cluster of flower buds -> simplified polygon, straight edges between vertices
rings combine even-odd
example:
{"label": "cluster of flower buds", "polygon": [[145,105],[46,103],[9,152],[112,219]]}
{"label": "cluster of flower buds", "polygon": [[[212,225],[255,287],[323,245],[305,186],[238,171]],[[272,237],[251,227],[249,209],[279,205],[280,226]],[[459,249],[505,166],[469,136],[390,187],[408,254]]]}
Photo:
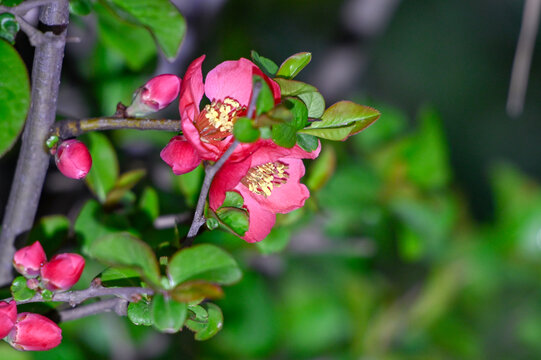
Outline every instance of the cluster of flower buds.
{"label": "cluster of flower buds", "polygon": [[70,139],[62,142],[55,151],[55,163],[60,172],[67,177],[74,179],[81,179],[85,177],[91,169],[92,163],[92,158],[85,144],[78,140],[74,139]]}
{"label": "cluster of flower buds", "polygon": [[13,264],[16,270],[28,279],[27,284],[33,289],[40,287],[39,282],[35,281],[38,276],[41,281],[41,287],[51,291],[65,291],[72,287],[79,279],[85,266],[85,262],[83,257],[77,254],[71,253],[66,253],[55,255],[47,262],[45,253],[39,241],[29,246],[22,248],[15,253],[13,260]]}

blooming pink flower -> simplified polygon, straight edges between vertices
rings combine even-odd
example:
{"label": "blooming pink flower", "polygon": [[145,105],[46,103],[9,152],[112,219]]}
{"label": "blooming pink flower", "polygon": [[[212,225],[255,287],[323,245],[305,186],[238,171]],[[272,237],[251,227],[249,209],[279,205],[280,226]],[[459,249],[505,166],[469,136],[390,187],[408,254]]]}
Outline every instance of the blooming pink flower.
{"label": "blooming pink flower", "polygon": [[75,139],[71,139],[62,142],[57,149],[55,156],[55,160],[57,167],[64,176],[75,179],[80,179],[85,177],[91,169],[92,163],[92,159],[88,150],[85,144]]}
{"label": "blooming pink flower", "polygon": [[[259,75],[266,81],[272,91],[277,104],[281,97],[279,85],[265,75],[255,64],[244,58],[233,61],[226,61],[220,64],[208,73],[204,84],[201,67],[205,56],[203,55],[192,62],[187,70],[181,87],[179,107],[181,118],[181,126],[185,139],[175,137],[166,147],[162,153],[162,157],[170,166],[186,170],[202,160],[216,161],[229,146],[233,138],[232,132],[235,119],[240,116],[245,116],[251,98],[253,85],[253,75]],[[234,161],[242,159],[255,149],[257,145],[253,144],[240,144],[229,160]],[[204,93],[211,102],[200,110],[200,104]],[[179,141],[186,142],[195,149],[195,152],[187,146],[180,146]],[[174,151],[169,151],[168,147],[175,147]],[[190,166],[179,164],[186,161]],[[183,172],[174,172],[180,174]]]}
{"label": "blooming pink flower", "polygon": [[18,350],[31,351],[42,351],[49,350],[59,345],[62,339],[61,330],[58,325],[46,317],[35,313],[22,313],[17,316],[17,321],[6,339],[9,344]]}
{"label": "blooming pink flower", "polygon": [[13,264],[16,270],[20,273],[26,277],[34,277],[40,274],[40,269],[46,261],[46,255],[39,241],[37,241],[29,246],[24,247],[19,250],[15,252],[13,259]]}
{"label": "blooming pink flower", "polygon": [[181,79],[175,75],[171,74],[162,74],[151,79],[136,92],[133,102],[126,110],[127,116],[141,116],[158,111],[166,107],[177,98],[180,90]]}
{"label": "blooming pink flower", "polygon": [[8,335],[14,326],[16,322],[17,318],[17,310],[15,301],[7,302],[2,301],[0,304],[0,339]]}
{"label": "blooming pink flower", "polygon": [[79,279],[83,271],[85,264],[84,258],[78,254],[68,253],[56,255],[47,263],[41,268],[41,278],[43,283],[46,288],[52,291],[61,290],[67,290],[73,286]]}
{"label": "blooming pink flower", "polygon": [[308,152],[296,146],[291,149],[281,147],[269,140],[261,140],[259,148],[250,156],[243,161],[237,162],[227,162],[216,175],[210,189],[209,202],[211,209],[216,210],[223,204],[227,191],[237,191],[243,198],[245,207],[249,214],[249,228],[242,238],[249,242],[256,242],[264,239],[269,233],[275,222],[276,213],[286,213],[303,206],[305,201],[309,196],[309,192],[306,186],[300,183],[300,178],[305,174],[305,168],[301,158],[315,159],[319,154],[320,148],[312,152]]}

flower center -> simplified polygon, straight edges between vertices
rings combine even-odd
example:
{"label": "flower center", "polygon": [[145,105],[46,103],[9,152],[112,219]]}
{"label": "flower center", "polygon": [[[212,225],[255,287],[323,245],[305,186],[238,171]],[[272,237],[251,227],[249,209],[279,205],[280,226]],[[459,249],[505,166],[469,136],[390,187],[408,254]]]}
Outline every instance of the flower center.
{"label": "flower center", "polygon": [[201,141],[205,142],[216,141],[220,141],[232,134],[233,127],[237,116],[239,116],[241,112],[245,111],[245,108],[241,106],[239,102],[232,98],[227,97],[222,101],[220,100],[214,101],[210,104],[206,105],[200,113],[195,122],[195,125],[200,134]]}
{"label": "flower center", "polygon": [[289,167],[285,164],[280,162],[271,162],[250,168],[246,175],[241,179],[241,183],[247,187],[253,193],[267,197],[271,195],[273,189],[279,187],[287,182],[289,175],[287,171]]}

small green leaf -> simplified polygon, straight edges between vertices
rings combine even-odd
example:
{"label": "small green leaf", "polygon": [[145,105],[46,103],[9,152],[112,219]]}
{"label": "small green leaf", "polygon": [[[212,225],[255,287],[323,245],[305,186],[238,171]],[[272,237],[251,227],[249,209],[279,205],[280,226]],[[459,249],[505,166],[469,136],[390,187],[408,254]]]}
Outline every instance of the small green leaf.
{"label": "small green leaf", "polygon": [[146,170],[142,169],[137,169],[125,173],[120,176],[116,181],[113,187],[107,194],[105,202],[106,205],[112,205],[118,203],[128,191],[134,187],[146,174]]}
{"label": "small green leaf", "polygon": [[199,302],[206,298],[207,299],[218,299],[223,297],[223,292],[222,288],[218,285],[214,284],[204,281],[197,280],[195,281],[191,281],[185,282],[177,286],[173,290],[169,291],[171,296],[175,301],[188,303],[189,302]]}
{"label": "small green leaf", "polygon": [[35,290],[32,290],[27,287],[27,279],[23,276],[19,276],[14,279],[10,288],[14,300],[19,301],[23,301],[27,300],[31,298],[36,294]]}
{"label": "small green leaf", "polygon": [[223,250],[213,245],[207,244],[202,244],[181,250],[174,255],[169,262],[168,269],[169,276],[175,286],[186,281],[195,280],[202,280],[223,285],[228,285],[240,280],[242,273],[233,257]]}
{"label": "small green leaf", "polygon": [[152,326],[152,318],[151,303],[147,303],[145,300],[141,300],[137,302],[132,302],[128,305],[127,314],[128,317],[131,322],[136,325],[148,326]]}
{"label": "small green leaf", "polygon": [[154,188],[150,187],[146,187],[143,192],[139,200],[139,208],[150,220],[154,221],[159,215],[159,201],[158,194]]}
{"label": "small green leaf", "polygon": [[299,81],[280,78],[273,78],[279,84],[281,91],[281,96],[298,96],[302,94],[307,93],[318,92],[318,89],[313,86]]}
{"label": "small green leaf", "polygon": [[186,204],[191,207],[195,205],[199,196],[200,191],[204,176],[204,168],[202,164],[190,172],[179,176],[174,176],[173,180],[175,184],[180,190],[180,191],[184,197]]}
{"label": "small green leaf", "polygon": [[233,132],[234,137],[239,141],[243,143],[252,143],[258,140],[260,134],[258,129],[253,126],[253,122],[250,118],[242,117],[237,119],[234,125]]}
{"label": "small green leaf", "polygon": [[23,128],[30,102],[30,90],[28,74],[24,63],[15,49],[5,41],[0,40],[0,157],[4,155],[14,144]]}
{"label": "small green leaf", "polygon": [[256,117],[270,110],[274,107],[274,99],[273,94],[268,85],[263,79],[263,78],[255,74],[253,77],[254,86],[259,83],[261,87],[256,102]]}
{"label": "small green leaf", "polygon": [[0,37],[6,40],[12,44],[14,44],[16,35],[20,28],[18,23],[14,15],[10,13],[0,13]]}
{"label": "small green leaf", "polygon": [[50,255],[54,254],[65,240],[68,238],[70,226],[70,222],[69,219],[61,215],[51,215],[40,218],[37,224],[32,229],[28,237],[29,243],[33,243],[35,241],[40,241],[46,253]]}
{"label": "small green leaf", "polygon": [[[189,315],[189,319],[199,323],[206,323],[208,320],[208,313],[206,309],[202,306],[198,304],[199,305],[193,305],[189,304],[188,306],[188,310],[190,311]],[[188,326],[188,322],[186,322],[187,327]]]}
{"label": "small green leaf", "polygon": [[109,0],[122,10],[129,14],[140,24],[147,28],[154,36],[167,58],[171,61],[176,58],[186,31],[186,23],[184,18],[176,7],[168,0],[155,0],[151,1],[145,0]]}
{"label": "small green leaf", "polygon": [[53,297],[53,292],[47,289],[45,289],[41,291],[41,294],[44,300],[49,301],[51,301]]}
{"label": "small green leaf", "polygon": [[288,124],[279,124],[281,125],[276,125],[272,127],[272,138],[273,142],[282,147],[291,148],[295,146],[296,142],[296,129]]}
{"label": "small green leaf", "polygon": [[152,321],[155,328],[162,332],[169,333],[176,333],[181,329],[186,319],[187,313],[187,305],[184,303],[177,302],[169,298],[165,298],[161,293],[154,296],[152,303],[151,310]]}
{"label": "small green leaf", "polygon": [[322,188],[327,182],[330,178],[334,172],[336,165],[336,155],[333,147],[325,147],[320,155],[312,164],[309,170],[309,175],[306,181],[306,184],[311,191],[316,191]]}
{"label": "small green leaf", "polygon": [[325,108],[325,101],[322,95],[317,91],[311,92],[302,93],[296,96],[299,98],[305,103],[308,110],[308,118],[319,118],[323,115]]}
{"label": "small green leaf", "polygon": [[291,56],[284,61],[280,66],[280,67],[276,73],[276,76],[282,77],[288,79],[292,79],[310,62],[312,57],[311,53],[307,52],[301,52]]}
{"label": "small green leaf", "polygon": [[294,98],[288,98],[283,101],[283,105],[292,113],[292,119],[289,121],[273,125],[272,128],[272,138],[275,143],[282,147],[291,148],[296,145],[296,135],[297,131],[305,127],[307,124],[308,111],[305,105],[301,100]]}
{"label": "small green leaf", "polygon": [[[206,325],[202,327],[198,330],[194,336],[195,340],[202,341],[209,339],[215,335],[222,329],[223,325],[223,314],[220,308],[216,305],[212,303],[207,303],[203,305],[207,309],[208,315],[208,319]],[[194,321],[188,320],[188,323]]]}
{"label": "small green leaf", "polygon": [[253,49],[251,52],[251,57],[254,63],[265,73],[270,77],[274,77],[278,69],[278,65],[271,60],[260,55],[255,51]]}
{"label": "small green leaf", "polygon": [[348,125],[348,126],[328,128],[313,128],[309,127],[298,131],[301,133],[318,137],[334,141],[341,141],[346,139],[351,133],[354,129],[354,125]]}
{"label": "small green leaf", "polygon": [[96,196],[101,203],[105,203],[108,192],[112,190],[117,180],[119,173],[119,169],[116,151],[107,137],[101,133],[95,132],[86,134],[85,139],[92,157],[92,167],[85,179],[86,183]]}
{"label": "small green leaf", "polygon": [[238,192],[234,191],[228,191],[227,193],[226,191],[226,196],[224,202],[223,201],[222,207],[229,207],[242,208],[244,204],[244,200],[242,196]]}
{"label": "small green leaf", "polygon": [[0,3],[1,4],[8,7],[13,7],[18,5],[24,1],[25,0],[2,0]]}
{"label": "small green leaf", "polygon": [[234,207],[222,207],[215,212],[221,222],[231,231],[239,236],[243,236],[248,229],[249,225],[249,219],[247,211],[245,209],[241,209]]}
{"label": "small green leaf", "polygon": [[317,149],[319,143],[317,137],[310,135],[301,133],[297,133],[297,143],[300,147],[306,151],[311,152]]}
{"label": "small green leaf", "polygon": [[88,0],[70,0],[69,4],[69,8],[71,13],[79,16],[85,16],[89,14],[92,10],[92,3]]}
{"label": "small green leaf", "polygon": [[160,280],[160,272],[158,263],[155,255],[149,245],[129,233],[125,233],[121,232],[105,236],[99,239],[92,244],[88,251],[89,255],[100,261],[115,266],[128,267],[140,272],[138,273],[159,288]]}
{"label": "small green leaf", "polygon": [[134,286],[141,286],[141,281],[140,274],[135,270],[128,268],[119,268],[109,267],[100,274],[99,277],[103,285],[109,287]]}

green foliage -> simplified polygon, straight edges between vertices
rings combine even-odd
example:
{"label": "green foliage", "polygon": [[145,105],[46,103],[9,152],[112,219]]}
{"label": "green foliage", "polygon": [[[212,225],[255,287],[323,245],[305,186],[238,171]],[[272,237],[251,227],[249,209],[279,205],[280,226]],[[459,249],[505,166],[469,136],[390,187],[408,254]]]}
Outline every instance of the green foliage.
{"label": "green foliage", "polygon": [[31,298],[35,295],[36,291],[28,288],[27,285],[27,279],[23,276],[17,276],[13,281],[10,288],[13,298],[17,301],[23,301],[27,300]]}
{"label": "green foliage", "polygon": [[194,337],[195,340],[202,341],[207,340],[214,336],[222,329],[223,323],[223,315],[221,309],[216,305],[211,303],[207,303],[203,305],[207,313],[205,321],[199,321],[190,319],[186,322],[186,326],[196,333]]}
{"label": "green foliage", "polygon": [[296,95],[305,103],[308,110],[308,118],[320,118],[323,114],[325,110],[325,101],[322,95],[317,91],[313,91],[311,92],[307,92]]}
{"label": "green foliage", "polygon": [[276,77],[282,77],[288,79],[292,79],[310,62],[312,57],[311,53],[307,52],[301,52],[288,57],[280,66],[280,67],[276,73]]}
{"label": "green foliage", "polygon": [[267,83],[263,79],[263,78],[257,75],[253,76],[254,87],[259,83],[260,89],[256,102],[256,117],[270,110],[274,107],[274,98],[272,92],[269,87]]}
{"label": "green foliage", "polygon": [[92,167],[85,179],[86,183],[101,203],[106,202],[108,193],[115,187],[119,173],[119,167],[116,152],[111,143],[105,135],[97,132],[85,134],[84,141],[87,145],[92,158]]}
{"label": "green foliage", "polygon": [[153,324],[151,303],[142,300],[137,302],[131,302],[128,306],[127,315],[130,321],[136,325],[149,326]]}
{"label": "green foliage", "polygon": [[205,299],[217,299],[223,297],[223,291],[220,286],[204,281],[188,281],[181,284],[177,286],[169,292],[171,296],[175,301],[189,303],[195,302],[198,303]]}
{"label": "green foliage", "polygon": [[234,126],[233,130],[233,134],[237,140],[243,143],[253,143],[259,139],[260,133],[258,129],[253,126],[253,122],[250,118],[241,117],[236,120]]}
{"label": "green foliage", "polygon": [[271,60],[260,55],[255,51],[253,49],[251,52],[251,57],[254,63],[267,75],[271,77],[275,76],[275,75],[278,70],[278,65]]}
{"label": "green foliage", "polygon": [[85,16],[91,13],[92,9],[92,4],[90,0],[71,0],[69,3],[69,8],[71,13],[80,16]]}
{"label": "green foliage", "polygon": [[317,88],[309,84],[304,83],[299,81],[280,78],[273,79],[277,82],[280,87],[281,91],[281,95],[284,97],[289,96],[297,96],[310,93],[318,92]]}
{"label": "green foliage", "polygon": [[16,50],[5,41],[0,40],[0,158],[13,146],[23,127],[30,102],[30,95],[29,80],[25,65]]}
{"label": "green foliage", "polygon": [[14,44],[16,35],[19,31],[20,27],[14,15],[10,13],[0,13],[0,37],[12,44]]}
{"label": "green foliage", "polygon": [[295,146],[297,139],[296,133],[307,125],[308,112],[304,103],[298,99],[292,98],[286,98],[283,102],[286,108],[291,112],[292,116],[291,120],[272,125],[272,139],[277,145],[288,148]]}
{"label": "green foliage", "polygon": [[197,201],[204,176],[204,169],[203,165],[197,166],[197,168],[190,172],[179,176],[174,176],[174,181],[180,190],[180,191],[184,197],[185,201],[188,206],[194,206]]}
{"label": "green foliage", "polygon": [[182,327],[187,315],[187,305],[184,303],[177,302],[172,299],[168,298],[161,294],[158,294],[153,297],[151,308],[151,314],[153,326],[159,331],[167,333],[177,333]]}
{"label": "green foliage", "polygon": [[60,215],[51,215],[40,218],[36,225],[32,229],[28,237],[29,239],[28,243],[32,243],[39,240],[46,254],[51,256],[58,250],[63,242],[68,238],[70,227],[70,222],[67,217]]}

